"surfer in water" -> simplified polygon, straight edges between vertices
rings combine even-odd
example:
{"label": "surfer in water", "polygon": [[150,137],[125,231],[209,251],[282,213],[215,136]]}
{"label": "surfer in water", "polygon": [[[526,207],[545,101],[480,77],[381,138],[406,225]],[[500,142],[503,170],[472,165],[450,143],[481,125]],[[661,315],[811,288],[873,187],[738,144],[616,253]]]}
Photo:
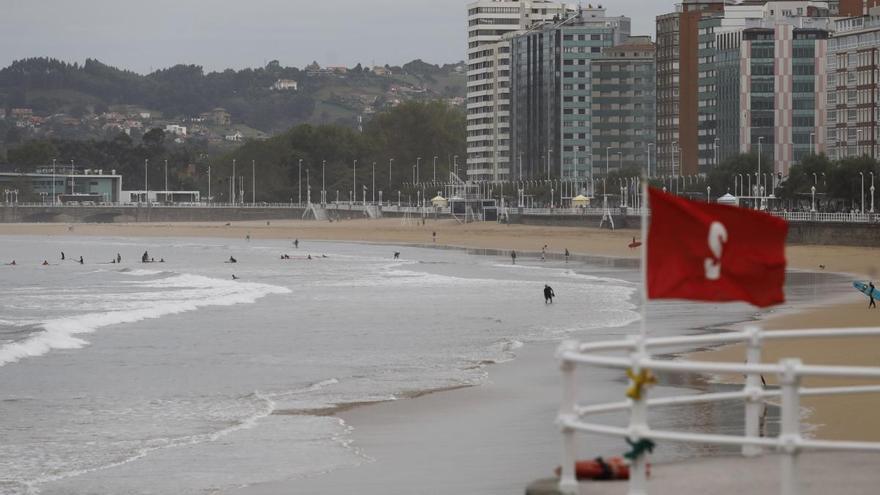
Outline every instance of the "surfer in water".
{"label": "surfer in water", "polygon": [[399,259],[400,255],[400,253],[399,251],[395,251],[393,255],[393,259]]}
{"label": "surfer in water", "polygon": [[65,259],[65,255],[63,251],[61,251],[61,260],[64,261]]}
{"label": "surfer in water", "polygon": [[875,288],[875,287],[872,281],[870,281],[868,287],[868,293],[870,300],[869,305],[869,309],[871,308],[875,308],[876,310],[876,305],[873,293]]}
{"label": "surfer in water", "polygon": [[552,304],[553,300],[553,297],[555,297],[555,294],[553,290],[549,285],[545,284],[544,290],[543,291],[545,299],[545,304]]}
{"label": "surfer in water", "polygon": [[118,253],[117,252],[116,263],[121,263],[121,261],[122,259],[120,254]]}
{"label": "surfer in water", "polygon": [[78,262],[82,265],[83,263],[84,265],[84,261],[82,256],[81,255]]}
{"label": "surfer in water", "polygon": [[234,274],[232,274],[232,278],[233,280],[237,280],[240,278],[238,277]]}
{"label": "surfer in water", "polygon": [[142,263],[146,263],[149,262],[150,258],[147,251],[145,251],[142,256]]}
{"label": "surfer in water", "polygon": [[227,263],[237,263],[237,260],[232,256],[231,255]]}

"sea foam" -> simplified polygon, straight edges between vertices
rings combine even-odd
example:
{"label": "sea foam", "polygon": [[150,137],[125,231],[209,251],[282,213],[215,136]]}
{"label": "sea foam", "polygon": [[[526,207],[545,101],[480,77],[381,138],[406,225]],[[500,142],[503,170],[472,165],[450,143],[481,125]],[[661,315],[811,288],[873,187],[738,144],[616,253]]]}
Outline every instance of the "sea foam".
{"label": "sea foam", "polygon": [[[129,283],[145,289],[155,289],[135,294],[125,294],[124,310],[114,309],[113,297],[107,297],[106,311],[97,311],[44,321],[40,324],[42,330],[20,341],[5,344],[0,349],[0,366],[16,362],[25,358],[44,355],[54,349],[76,349],[84,346],[88,343],[77,335],[91,333],[102,327],[136,322],[194,310],[206,306],[223,306],[252,303],[266,295],[289,293],[291,289],[266,284],[223,280],[191,274],[177,274],[165,278]],[[133,270],[125,274],[148,275],[146,270]],[[136,301],[139,297],[143,300],[139,305]]]}

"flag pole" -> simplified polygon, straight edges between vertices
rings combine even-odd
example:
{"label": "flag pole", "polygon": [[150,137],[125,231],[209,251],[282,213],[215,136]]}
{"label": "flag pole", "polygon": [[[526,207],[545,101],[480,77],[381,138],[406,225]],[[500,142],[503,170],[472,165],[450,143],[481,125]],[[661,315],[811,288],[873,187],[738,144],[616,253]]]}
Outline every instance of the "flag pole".
{"label": "flag pole", "polygon": [[640,310],[641,314],[639,346],[639,353],[645,353],[645,340],[647,337],[647,311],[648,297],[647,293],[648,289],[647,273],[648,227],[647,229],[648,217],[647,212],[650,202],[648,194],[648,182],[646,177],[642,176],[641,182],[642,201],[640,215],[640,226],[642,242],[641,261],[640,265],[641,277],[641,306]]}

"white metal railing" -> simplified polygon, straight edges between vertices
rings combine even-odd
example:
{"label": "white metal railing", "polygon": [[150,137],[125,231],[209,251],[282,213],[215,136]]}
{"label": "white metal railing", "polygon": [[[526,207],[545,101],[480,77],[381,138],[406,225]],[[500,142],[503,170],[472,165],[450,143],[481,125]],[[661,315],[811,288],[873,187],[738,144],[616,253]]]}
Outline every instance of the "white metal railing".
{"label": "white metal railing", "polygon": [[[560,492],[568,495],[579,493],[574,471],[576,456],[575,434],[580,431],[627,438],[634,442],[642,439],[739,446],[744,456],[758,456],[766,449],[775,449],[781,453],[781,495],[798,495],[798,456],[802,450],[863,451],[880,452],[880,442],[830,441],[804,438],[800,432],[800,396],[880,393],[880,385],[820,387],[801,387],[803,377],[871,378],[880,379],[880,367],[832,366],[807,365],[796,359],[785,359],[776,364],[760,363],[762,342],[767,340],[880,336],[880,328],[857,328],[763,331],[753,325],[741,331],[707,335],[623,340],[591,343],[563,342],[557,352],[563,374],[563,399],[557,419],[563,435],[563,460],[559,486]],[[576,365],[591,365],[610,368],[687,373],[725,373],[746,375],[745,386],[738,391],[657,398],[649,399],[644,392],[637,398],[611,403],[582,405],[577,402],[575,372]],[[724,401],[745,400],[744,436],[696,433],[651,429],[647,422],[647,407]],[[733,343],[742,342],[747,345],[747,363],[703,362],[683,360],[659,360],[651,357],[647,350],[655,348]],[[781,427],[779,436],[772,438],[760,437],[759,422],[764,398],[781,397]],[[633,461],[629,485],[629,495],[643,495],[648,492],[644,456]],[[616,427],[584,420],[593,414],[630,410],[630,421],[628,427]],[[761,385],[761,375],[778,375],[780,386],[779,390],[765,390]],[[604,355],[607,351],[629,352],[623,356]]]}

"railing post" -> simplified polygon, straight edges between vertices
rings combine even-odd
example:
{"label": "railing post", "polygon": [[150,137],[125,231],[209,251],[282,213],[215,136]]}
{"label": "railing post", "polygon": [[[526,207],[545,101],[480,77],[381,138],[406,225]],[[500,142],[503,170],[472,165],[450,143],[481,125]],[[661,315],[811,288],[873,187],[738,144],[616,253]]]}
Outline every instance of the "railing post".
{"label": "railing post", "polygon": [[560,366],[562,373],[562,400],[556,423],[561,427],[563,438],[563,447],[560,478],[558,488],[560,493],[564,495],[576,495],[579,491],[575,473],[576,449],[575,430],[566,424],[567,420],[574,420],[577,416],[575,411],[576,397],[575,369],[576,364],[563,359],[564,353],[577,351],[579,346],[577,341],[563,341],[557,351],[557,358],[561,360]]}
{"label": "railing post", "polygon": [[[763,401],[760,395],[761,387],[761,379],[759,375],[748,373],[745,379],[744,391],[747,395],[745,407],[745,437],[756,438],[760,436],[760,418],[763,407]],[[748,335],[746,358],[747,365],[760,364],[761,356],[761,329],[756,326],[750,326],[745,329]],[[759,456],[762,452],[761,447],[753,445],[742,445],[742,455],[748,457]]]}
{"label": "railing post", "polygon": [[[632,401],[629,429],[629,439],[633,442],[638,442],[641,438],[642,433],[647,429],[647,407],[646,398],[647,392],[645,389],[639,398]],[[632,460],[630,468],[630,479],[628,487],[628,495],[645,495],[647,486],[647,455],[645,454]],[[637,351],[631,354],[632,362],[632,370],[634,374],[640,373],[642,366],[642,360],[647,357],[644,353],[644,346],[636,346]]]}
{"label": "railing post", "polygon": [[781,462],[781,495],[799,495],[798,470],[799,446],[801,438],[799,429],[800,413],[799,394],[800,380],[799,369],[802,362],[798,359],[785,359],[779,363],[784,368],[779,378],[782,391],[781,430],[779,439],[780,443],[779,447],[782,451]]}

